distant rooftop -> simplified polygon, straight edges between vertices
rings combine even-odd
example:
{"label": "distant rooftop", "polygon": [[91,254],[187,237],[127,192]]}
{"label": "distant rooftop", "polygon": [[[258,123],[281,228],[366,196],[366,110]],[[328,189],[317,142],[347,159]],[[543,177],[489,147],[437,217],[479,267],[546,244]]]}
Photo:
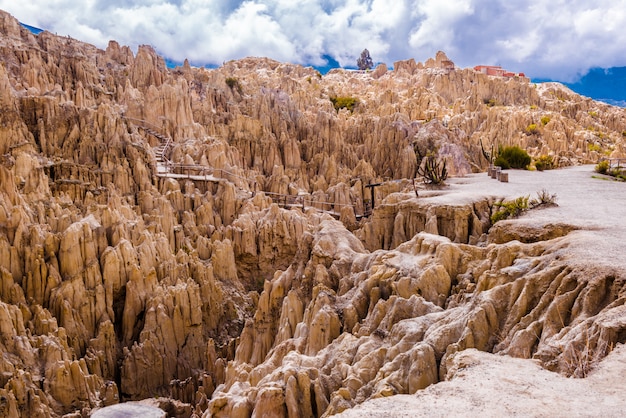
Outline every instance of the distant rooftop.
{"label": "distant rooftop", "polygon": [[486,65],[479,65],[474,67],[474,70],[485,74],[493,76],[506,77],[515,77],[513,76],[525,77],[525,73],[516,73],[508,71],[504,69],[500,66]]}

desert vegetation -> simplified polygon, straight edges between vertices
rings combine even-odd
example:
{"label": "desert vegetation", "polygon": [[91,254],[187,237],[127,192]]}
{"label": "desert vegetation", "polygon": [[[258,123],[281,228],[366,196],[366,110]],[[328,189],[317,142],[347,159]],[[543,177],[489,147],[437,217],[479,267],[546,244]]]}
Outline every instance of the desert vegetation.
{"label": "desert vegetation", "polygon": [[225,80],[226,85],[233,91],[237,91],[240,95],[242,92],[242,88],[240,83],[238,79],[234,77],[227,77]]}
{"label": "desert vegetation", "polygon": [[512,168],[517,169],[525,169],[531,162],[531,158],[527,152],[518,146],[506,146],[499,149],[498,153],[494,161],[494,165],[498,166],[504,169]]}
{"label": "desert vegetation", "polygon": [[553,157],[549,155],[542,155],[535,159],[534,164],[535,168],[540,171],[549,170],[555,168],[555,165]]}
{"label": "desert vegetation", "polygon": [[358,69],[363,71],[372,69],[374,65],[372,58],[371,59],[370,53],[368,49],[364,49],[361,54],[360,56],[357,60],[357,67]]}
{"label": "desert vegetation", "polygon": [[535,123],[530,123],[525,129],[525,131],[527,135],[535,135],[539,133],[539,129],[537,124]]}
{"label": "desert vegetation", "polygon": [[550,193],[544,189],[538,191],[536,197],[532,199],[528,196],[521,196],[512,200],[500,200],[493,205],[495,210],[490,218],[492,225],[502,220],[518,217],[528,210],[535,209],[540,207],[555,206],[557,199],[557,195]]}
{"label": "desert vegetation", "polygon": [[338,97],[334,96],[330,98],[330,102],[331,101],[336,111],[338,111],[341,109],[347,109],[352,113],[359,102],[357,98],[348,96],[342,96]]}
{"label": "desert vegetation", "polygon": [[425,183],[433,185],[443,185],[448,176],[446,165],[446,160],[438,161],[434,155],[427,155],[422,161],[418,169],[418,173],[423,179]]}
{"label": "desert vegetation", "polygon": [[601,160],[595,167],[595,171],[600,174],[609,174],[610,164],[608,160]]}
{"label": "desert vegetation", "polygon": [[597,173],[610,176],[617,180],[622,181],[626,181],[626,167],[618,164],[614,167],[611,167],[611,162],[607,159],[603,159],[597,163],[594,169]]}

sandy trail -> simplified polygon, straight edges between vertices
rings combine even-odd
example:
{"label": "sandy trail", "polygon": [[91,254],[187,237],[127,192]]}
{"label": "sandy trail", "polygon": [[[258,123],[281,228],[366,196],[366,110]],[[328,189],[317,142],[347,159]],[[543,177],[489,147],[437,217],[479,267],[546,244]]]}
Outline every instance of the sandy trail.
{"label": "sandy trail", "polygon": [[485,173],[475,174],[448,180],[449,188],[445,193],[432,199],[443,203],[468,202],[475,200],[477,196],[487,196],[513,198],[524,196],[537,197],[537,192],[545,190],[551,194],[556,194],[558,206],[530,211],[512,222],[519,224],[540,227],[547,224],[563,223],[575,226],[581,229],[570,233],[569,243],[573,261],[622,268],[626,269],[626,184],[609,179],[594,172],[594,165],[585,165],[541,172],[517,170],[509,170],[509,183],[502,183],[490,178]]}

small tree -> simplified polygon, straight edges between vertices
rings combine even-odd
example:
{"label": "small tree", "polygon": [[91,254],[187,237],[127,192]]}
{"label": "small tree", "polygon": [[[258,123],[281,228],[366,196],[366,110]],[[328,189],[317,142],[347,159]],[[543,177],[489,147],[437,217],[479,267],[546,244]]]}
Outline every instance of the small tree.
{"label": "small tree", "polygon": [[373,68],[373,61],[368,50],[369,49],[364,49],[361,54],[359,59],[358,57],[357,62],[357,66],[359,70],[368,70],[372,68]]}

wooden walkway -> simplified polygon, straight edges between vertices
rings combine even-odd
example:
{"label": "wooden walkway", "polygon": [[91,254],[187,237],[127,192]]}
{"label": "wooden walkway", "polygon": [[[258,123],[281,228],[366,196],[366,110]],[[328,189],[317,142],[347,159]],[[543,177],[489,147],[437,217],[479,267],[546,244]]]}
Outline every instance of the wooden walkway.
{"label": "wooden walkway", "polygon": [[357,220],[371,215],[371,210],[367,211],[367,207],[362,213],[357,213],[357,206],[354,204],[345,204],[330,202],[315,200],[311,195],[288,195],[269,192],[262,192],[267,196],[271,198],[273,202],[277,204],[281,207],[289,209],[294,208],[300,208],[303,212],[311,208],[319,212],[328,214],[339,220],[341,216],[341,211],[343,207],[349,207],[353,209]]}
{"label": "wooden walkway", "polygon": [[[126,119],[160,141],[159,145],[153,148],[155,153],[157,169],[156,173],[157,177],[181,180],[185,179],[193,181],[212,182],[228,181],[253,196],[256,192],[256,182],[223,169],[216,169],[205,165],[175,163],[169,160],[167,156],[172,144],[172,140],[169,136],[159,133],[151,123],[142,120],[126,117]],[[357,220],[371,215],[371,208],[365,207],[362,213],[357,213],[357,206],[353,204],[342,204],[315,200],[311,195],[289,195],[260,191],[271,198],[273,202],[286,209],[299,208],[304,211],[311,208],[319,212],[329,214],[339,220],[342,207],[351,207]],[[240,185],[245,184],[245,188]]]}

